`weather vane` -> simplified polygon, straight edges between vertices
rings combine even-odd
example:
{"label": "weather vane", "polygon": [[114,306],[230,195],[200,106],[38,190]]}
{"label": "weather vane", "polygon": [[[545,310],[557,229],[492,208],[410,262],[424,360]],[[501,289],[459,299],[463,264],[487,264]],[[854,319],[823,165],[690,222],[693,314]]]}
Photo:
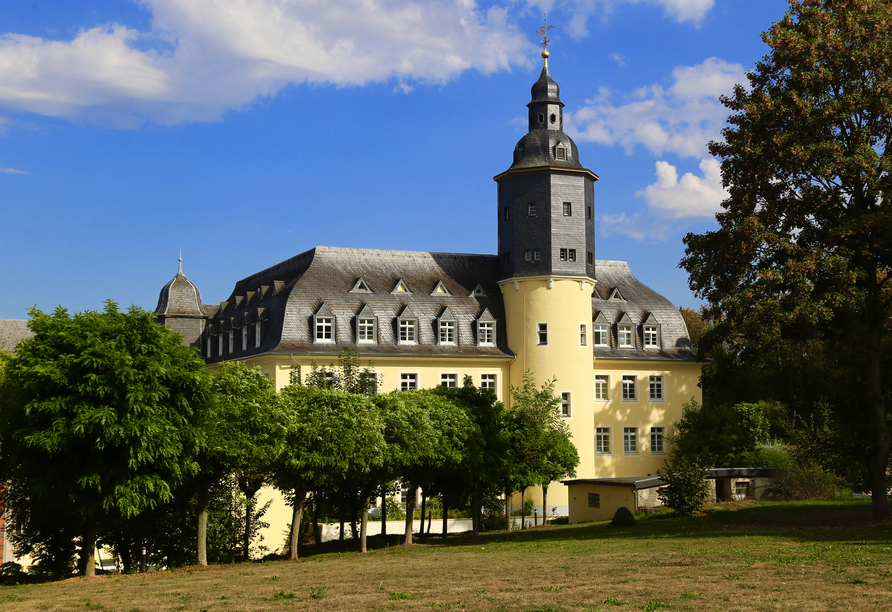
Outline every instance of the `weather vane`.
{"label": "weather vane", "polygon": [[543,13],[543,19],[544,25],[536,32],[537,36],[542,37],[542,45],[545,52],[547,52],[549,41],[547,37],[547,31],[555,26],[551,25],[547,25],[547,13]]}

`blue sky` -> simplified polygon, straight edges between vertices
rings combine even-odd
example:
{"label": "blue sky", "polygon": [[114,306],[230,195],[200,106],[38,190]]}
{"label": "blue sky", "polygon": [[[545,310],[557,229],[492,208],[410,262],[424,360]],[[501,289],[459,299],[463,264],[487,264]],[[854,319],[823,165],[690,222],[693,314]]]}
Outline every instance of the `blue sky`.
{"label": "blue sky", "polygon": [[468,0],[62,0],[58,2],[7,2],[0,13],[0,226],[0,318],[27,318],[27,308],[100,309],[105,298],[153,310],[160,288],[174,275],[181,247],[185,272],[211,304],[226,298],[237,280],[316,245],[494,254],[496,247],[496,185],[491,178],[509,167],[515,142],[525,133],[529,89],[542,67],[536,32],[548,10],[551,74],[560,85],[567,131],[578,144],[581,162],[602,178],[596,185],[596,257],[628,261],[637,277],[679,305],[697,306],[678,263],[683,254],[682,235],[712,229],[722,195],[717,163],[708,156],[705,143],[718,138],[728,114],[719,101],[768,50],[759,36],[788,9],[786,0],[600,0],[475,2]]}

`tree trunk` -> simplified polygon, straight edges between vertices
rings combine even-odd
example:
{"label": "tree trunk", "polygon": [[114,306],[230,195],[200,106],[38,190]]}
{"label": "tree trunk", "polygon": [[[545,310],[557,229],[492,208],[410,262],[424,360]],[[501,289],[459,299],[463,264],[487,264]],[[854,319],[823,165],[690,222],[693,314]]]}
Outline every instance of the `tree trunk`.
{"label": "tree trunk", "polygon": [[408,492],[406,507],[406,517],[404,543],[406,545],[411,545],[413,542],[413,529],[414,513],[416,502],[417,486],[412,485]]}
{"label": "tree trunk", "polygon": [[387,492],[386,488],[382,487],[381,508],[381,535],[387,537]]}
{"label": "tree trunk", "polygon": [[198,522],[197,545],[197,565],[202,566],[207,566],[207,535],[208,509],[210,497],[209,485],[204,485],[200,490],[198,496]]}
{"label": "tree trunk", "polygon": [[510,503],[510,491],[506,490],[505,493],[505,505],[506,527],[506,531],[511,531]]}
{"label": "tree trunk", "polygon": [[445,540],[447,539],[448,529],[448,496],[445,491],[442,496],[442,539]]}
{"label": "tree trunk", "polygon": [[128,531],[124,531],[122,534],[118,544],[118,549],[121,560],[122,569],[124,573],[130,573],[133,568],[132,545],[132,540]]}
{"label": "tree trunk", "polygon": [[480,496],[479,491],[475,490],[472,496],[472,528],[474,537],[478,537],[480,534]]}
{"label": "tree trunk", "polygon": [[367,553],[367,529],[369,508],[369,504],[371,495],[364,492],[361,495],[362,506],[360,536],[360,553]]}
{"label": "tree trunk", "polygon": [[87,516],[87,520],[82,545],[81,556],[83,564],[84,576],[95,576],[95,562],[97,531],[97,520],[92,512],[88,511]]}
{"label": "tree trunk", "polygon": [[868,465],[872,489],[872,519],[877,520],[887,520],[890,516],[886,484],[886,474],[888,466],[891,437],[888,430],[886,405],[882,387],[881,368],[881,353],[880,330],[874,330],[871,339],[871,349],[869,355],[868,391],[870,404],[872,405],[872,417],[874,433],[874,453]]}
{"label": "tree trunk", "polygon": [[419,535],[424,535],[424,521],[426,509],[426,505],[427,497],[426,493],[422,490],[422,496],[420,518],[421,518],[420,525]]}
{"label": "tree trunk", "polygon": [[298,560],[298,550],[300,534],[300,526],[303,508],[308,491],[295,489],[293,499],[293,512],[290,532],[289,535],[289,558],[292,562]]}
{"label": "tree trunk", "polygon": [[542,485],[543,501],[543,526],[547,525],[548,510],[547,509],[547,493],[548,487],[547,483]]}
{"label": "tree trunk", "polygon": [[252,478],[242,476],[238,481],[239,488],[246,499],[245,522],[245,528],[242,555],[245,561],[250,561],[250,544],[252,527],[254,499],[263,484],[263,478]]}
{"label": "tree trunk", "polygon": [[526,487],[523,487],[520,492],[521,492],[521,516],[522,520],[521,525],[521,530],[525,529],[525,493]]}
{"label": "tree trunk", "polygon": [[427,530],[426,532],[429,536],[431,533],[432,511],[432,510],[433,509],[429,509],[428,512],[428,519]]}

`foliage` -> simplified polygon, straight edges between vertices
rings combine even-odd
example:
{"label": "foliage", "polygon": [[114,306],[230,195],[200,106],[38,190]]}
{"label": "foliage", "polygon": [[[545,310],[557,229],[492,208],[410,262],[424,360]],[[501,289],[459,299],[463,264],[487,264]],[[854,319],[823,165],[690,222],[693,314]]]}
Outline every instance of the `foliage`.
{"label": "foliage", "polygon": [[732,406],[699,403],[693,400],[683,405],[681,420],[675,423],[675,433],[667,438],[675,447],[672,453],[685,461],[711,467],[747,467],[752,452],[768,440],[769,421],[766,415],[771,405],[764,402],[754,404],[742,403]]}
{"label": "foliage", "polygon": [[798,500],[821,499],[833,499],[839,494],[839,479],[831,472],[827,472],[816,463],[811,461],[802,461],[793,464],[787,468],[776,471],[765,491],[764,496],[769,499]]}
{"label": "foliage", "polygon": [[731,97],[721,99],[733,114],[720,142],[710,142],[710,152],[720,158],[723,183],[730,196],[722,203],[718,230],[685,237],[686,255],[680,264],[689,272],[691,288],[709,303],[704,314],[716,324],[701,341],[701,353],[724,342],[756,354],[782,340],[825,339],[848,347],[847,354],[861,368],[863,385],[850,380],[849,389],[862,388],[856,418],[864,423],[870,437],[869,456],[865,459],[874,493],[873,510],[876,520],[890,516],[884,483],[889,465],[890,434],[883,382],[892,298],[889,271],[892,267],[892,201],[886,196],[892,186],[892,150],[888,139],[892,129],[892,6],[887,2],[861,2],[857,0],[790,0],[790,12],[762,36],[771,50],[749,75],[749,88],[737,85]]}
{"label": "foliage", "polygon": [[[338,364],[331,363],[328,367],[318,366],[314,360],[311,364],[311,372],[307,375],[306,386],[321,388],[328,388],[361,395],[377,395],[383,380],[380,374],[373,371],[373,362],[369,361],[367,366],[361,368],[359,362],[359,353],[351,349],[339,351]],[[298,369],[292,372],[292,383],[299,383],[300,374]]]}
{"label": "foliage", "polygon": [[657,474],[667,485],[659,490],[658,495],[662,502],[681,516],[691,517],[701,513],[711,492],[706,477],[708,470],[696,463],[687,461],[671,455],[665,463],[665,467],[658,470]]}
{"label": "foliage", "polygon": [[754,450],[745,454],[742,465],[753,467],[786,468],[791,466],[795,462],[794,449],[791,445],[785,443],[777,440],[773,440],[766,443],[757,445]]}
{"label": "foliage", "polygon": [[635,526],[636,522],[633,513],[625,506],[620,506],[615,513],[610,523],[610,527],[628,527]]}
{"label": "foliage", "polygon": [[[82,567],[91,576],[99,516],[130,518],[172,499],[174,487],[196,469],[194,452],[201,434],[192,425],[196,411],[207,399],[202,373],[205,366],[195,351],[181,344],[180,338],[155,322],[152,315],[133,306],[125,314],[110,300],[102,312],[88,311],[71,316],[61,306],[51,315],[31,308],[29,327],[35,335],[19,344],[15,358],[8,362],[3,392],[0,396],[0,431],[3,452],[2,471],[8,483],[7,500],[12,526],[30,524],[34,531],[27,546],[35,546],[53,555],[69,553],[62,541],[81,539]],[[41,520],[53,511],[66,515],[56,527]],[[48,549],[34,538],[57,541]],[[57,567],[64,567],[68,562],[58,558]]]}

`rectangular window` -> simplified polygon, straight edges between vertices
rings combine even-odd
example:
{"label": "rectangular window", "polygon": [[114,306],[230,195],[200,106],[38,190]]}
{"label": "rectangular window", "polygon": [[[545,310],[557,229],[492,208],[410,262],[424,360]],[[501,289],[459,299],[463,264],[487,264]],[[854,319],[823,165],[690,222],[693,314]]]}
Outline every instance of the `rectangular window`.
{"label": "rectangular window", "polygon": [[567,253],[568,249],[562,247],[559,251],[559,257],[560,261],[567,261],[567,257],[568,257]]}
{"label": "rectangular window", "polygon": [[335,374],[333,370],[322,370],[322,384],[324,388],[333,388],[335,381]]}
{"label": "rectangular window", "polygon": [[480,345],[490,346],[494,345],[494,324],[491,322],[478,322],[478,341]]}
{"label": "rectangular window", "polygon": [[590,221],[593,217],[593,213],[592,206],[587,206],[587,216]]}
{"label": "rectangular window", "polygon": [[540,249],[534,249],[533,251],[533,255],[534,261],[541,261],[541,253]]}
{"label": "rectangular window", "polygon": [[375,321],[374,318],[362,318],[364,319],[359,319],[357,324],[358,328],[357,338],[359,343],[371,343],[375,341],[374,332],[374,325]]}
{"label": "rectangular window", "polygon": [[332,341],[332,318],[328,317],[316,317],[316,341]]}
{"label": "rectangular window", "polygon": [[660,401],[664,400],[663,385],[663,376],[649,376],[649,396],[651,401]]}
{"label": "rectangular window", "polygon": [[593,493],[589,492],[588,495],[588,507],[598,509],[600,508],[600,493]]}
{"label": "rectangular window", "polygon": [[509,209],[507,206],[503,208],[503,219],[507,221],[509,218]]}
{"label": "rectangular window", "polygon": [[221,332],[218,336],[218,356],[223,356],[224,352],[224,338],[222,333]]}
{"label": "rectangular window", "polygon": [[441,374],[440,383],[441,386],[449,388],[457,388],[457,374]]}
{"label": "rectangular window", "polygon": [[596,427],[596,452],[599,454],[610,454],[610,428],[606,427]]}
{"label": "rectangular window", "polygon": [[664,442],[664,437],[665,431],[663,426],[655,426],[650,428],[650,451],[653,453],[665,453]]}
{"label": "rectangular window", "polygon": [[587,263],[589,264],[593,264],[593,253],[590,251],[588,251],[587,254]]}
{"label": "rectangular window", "polygon": [[529,262],[532,261],[532,250],[527,248],[524,252],[524,256],[525,260]]}
{"label": "rectangular window", "polygon": [[576,249],[568,249],[568,260],[572,262],[576,262]]}
{"label": "rectangular window", "polygon": [[624,375],[622,378],[622,399],[625,401],[634,401],[636,398],[636,377],[632,375]]}
{"label": "rectangular window", "polygon": [[481,374],[481,379],[480,387],[484,389],[489,389],[495,392],[496,390],[496,374]]}
{"label": "rectangular window", "polygon": [[254,325],[255,329],[254,333],[255,337],[255,348],[258,348],[260,346],[262,337],[262,321],[257,321]]}
{"label": "rectangular window", "polygon": [[234,335],[233,330],[229,330],[227,336],[227,352],[231,354],[234,350]]}
{"label": "rectangular window", "polygon": [[587,327],[584,323],[580,325],[580,346],[587,346]]}
{"label": "rectangular window", "polygon": [[595,375],[595,400],[605,401],[609,400],[609,375]]}
{"label": "rectangular window", "polygon": [[571,202],[563,202],[563,216],[572,216],[572,206]]}
{"label": "rectangular window", "polygon": [[455,321],[440,321],[440,325],[439,329],[440,335],[440,344],[455,344]]}
{"label": "rectangular window", "polygon": [[561,416],[566,418],[571,416],[571,392],[561,392]]}
{"label": "rectangular window", "polygon": [[508,252],[504,252],[502,256],[502,264],[505,265],[509,265],[510,263],[510,251]]}
{"label": "rectangular window", "polygon": [[248,338],[248,329],[247,325],[243,325],[241,332],[241,350],[247,350]]}
{"label": "rectangular window", "polygon": [[528,204],[528,216],[536,216],[537,212],[537,206],[535,202],[531,202],[529,203]]}
{"label": "rectangular window", "polygon": [[211,357],[212,347],[212,339],[210,335],[207,336],[206,349],[206,358],[210,358]]}
{"label": "rectangular window", "polygon": [[638,453],[637,427],[623,427],[623,447],[624,453]]}
{"label": "rectangular window", "polygon": [[548,323],[543,323],[539,322],[541,323],[537,323],[537,345],[548,345]]}
{"label": "rectangular window", "polygon": [[618,341],[619,347],[624,348],[633,348],[633,343],[632,326],[622,325],[618,327]]}
{"label": "rectangular window", "polygon": [[407,390],[417,389],[417,374],[413,373],[404,373],[400,375],[400,389],[404,391]]}
{"label": "rectangular window", "polygon": [[399,320],[399,339],[400,343],[414,343],[416,339],[415,326],[415,319],[409,320]]}
{"label": "rectangular window", "polygon": [[358,377],[362,393],[370,396],[377,395],[378,389],[378,376],[377,372],[365,371],[360,372]]}
{"label": "rectangular window", "polygon": [[608,325],[593,325],[593,329],[594,343],[595,346],[609,346],[608,337]]}
{"label": "rectangular window", "polygon": [[644,344],[645,348],[657,348],[659,345],[659,341],[658,328],[655,326],[644,326]]}

